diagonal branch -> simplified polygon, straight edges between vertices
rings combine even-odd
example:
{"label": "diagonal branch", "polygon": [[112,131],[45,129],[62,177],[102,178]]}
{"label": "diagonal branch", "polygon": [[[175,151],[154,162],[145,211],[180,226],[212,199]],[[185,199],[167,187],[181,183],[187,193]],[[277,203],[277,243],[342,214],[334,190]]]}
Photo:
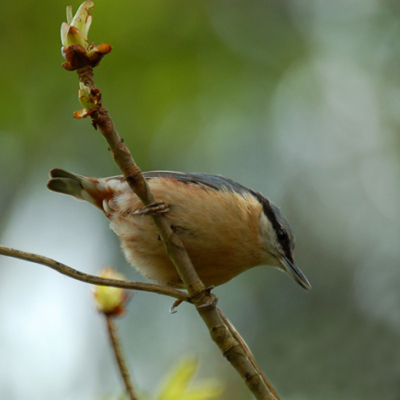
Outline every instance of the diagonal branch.
{"label": "diagonal branch", "polygon": [[224,321],[233,337],[240,343],[247,356],[254,367],[258,372],[269,389],[274,395],[278,399],[279,399],[278,395],[262,371],[258,366],[255,360],[253,355],[244,340],[236,329],[220,309],[218,311],[223,321]]}
{"label": "diagonal branch", "polygon": [[[210,288],[205,288],[193,266],[183,245],[178,235],[173,232],[168,221],[168,217],[163,214],[157,213],[152,218],[167,252],[175,266],[187,290],[191,300],[206,324],[212,338],[222,353],[242,377],[250,390],[258,400],[280,400],[271,385],[260,371],[253,358],[249,357],[247,346],[243,346],[244,340],[236,340],[216,308],[217,298],[210,292]],[[93,77],[93,68],[85,67],[77,70],[80,80],[85,86],[90,88],[91,93],[96,96],[97,108],[90,115],[94,127],[99,130],[107,142],[113,158],[133,192],[135,193],[145,206],[152,204],[157,200],[151,192],[141,171],[134,161],[130,152],[119,135],[107,109],[102,104],[99,90],[95,88]]]}

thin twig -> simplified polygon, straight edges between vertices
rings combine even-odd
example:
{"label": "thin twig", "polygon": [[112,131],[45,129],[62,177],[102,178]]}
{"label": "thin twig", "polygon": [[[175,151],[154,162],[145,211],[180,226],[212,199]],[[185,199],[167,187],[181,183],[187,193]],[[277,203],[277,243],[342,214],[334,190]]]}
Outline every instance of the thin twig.
{"label": "thin twig", "polygon": [[[250,390],[258,400],[279,400],[275,395],[275,391],[270,389],[271,385],[266,383],[265,377],[255,365],[254,359],[250,359],[242,342],[235,339],[216,308],[217,298],[202,283],[178,235],[172,230],[168,221],[168,217],[163,214],[158,213],[151,216],[167,252],[175,266],[179,275],[187,290],[191,300],[194,304],[198,312],[208,327],[212,338],[222,353],[242,377]],[[155,202],[155,197],[151,192],[141,171],[134,161],[129,149],[119,135],[113,122],[107,110],[100,100],[97,110],[90,114],[93,126],[98,129],[106,140],[115,162],[132,190],[145,206]],[[93,71],[90,66],[77,70],[80,81],[95,93],[99,93],[94,84],[93,77]]]}
{"label": "thin twig", "polygon": [[52,259],[43,256],[14,249],[2,246],[0,246],[0,254],[47,266],[57,271],[62,274],[77,280],[95,285],[116,287],[134,290],[151,292],[168,296],[185,301],[190,301],[189,296],[185,293],[181,291],[168,287],[154,284],[105,278],[93,275],[87,274],[72,268]]}
{"label": "thin twig", "polygon": [[104,314],[106,319],[107,325],[107,329],[112,347],[117,363],[119,370],[124,382],[126,390],[130,400],[138,400],[134,392],[133,387],[128,368],[127,368],[120,345],[120,341],[117,333],[117,329],[113,321],[111,316]]}

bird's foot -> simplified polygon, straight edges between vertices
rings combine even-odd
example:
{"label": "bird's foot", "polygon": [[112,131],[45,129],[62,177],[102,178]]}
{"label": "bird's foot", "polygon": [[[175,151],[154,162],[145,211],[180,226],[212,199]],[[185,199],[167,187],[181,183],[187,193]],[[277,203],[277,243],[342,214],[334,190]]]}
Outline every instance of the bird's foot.
{"label": "bird's foot", "polygon": [[132,213],[134,215],[154,215],[158,213],[165,213],[169,211],[169,205],[163,202],[155,202],[137,210]]}
{"label": "bird's foot", "polygon": [[200,305],[196,305],[196,308],[199,309],[205,309],[213,307],[217,305],[218,300],[215,295],[211,293],[211,289],[212,291],[214,288],[214,286],[212,285],[205,288],[203,293],[206,293],[209,298],[208,298],[207,302]]}
{"label": "bird's foot", "polygon": [[[204,309],[208,308],[215,307],[218,301],[218,300],[215,295],[212,294],[211,291],[215,287],[213,286],[208,286],[200,293],[206,293],[209,297],[208,301],[206,303],[196,306],[198,310],[199,309]],[[170,314],[175,314],[177,311],[177,307],[185,300],[178,299],[177,298],[172,305],[169,310]],[[192,301],[190,298],[189,302],[192,303]]]}

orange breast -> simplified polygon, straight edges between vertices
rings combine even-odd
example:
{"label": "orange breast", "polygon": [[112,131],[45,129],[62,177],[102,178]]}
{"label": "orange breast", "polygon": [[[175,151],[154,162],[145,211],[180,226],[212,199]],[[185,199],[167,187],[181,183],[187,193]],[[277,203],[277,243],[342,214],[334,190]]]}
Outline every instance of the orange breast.
{"label": "orange breast", "polygon": [[[157,200],[165,202],[170,206],[170,210],[166,215],[173,228],[179,235],[197,272],[205,285],[220,285],[246,270],[262,263],[262,246],[260,238],[259,219],[263,208],[250,193],[247,197],[226,190],[218,191],[198,185],[182,183],[170,178],[154,178],[148,182]],[[117,211],[111,219],[111,227],[121,239],[121,244],[127,258],[143,275],[152,280],[162,284],[178,287],[182,286],[180,279],[164,248],[150,217],[143,215],[131,215],[132,211],[141,208],[141,203],[133,193],[128,191],[115,197],[113,202],[116,206]]]}

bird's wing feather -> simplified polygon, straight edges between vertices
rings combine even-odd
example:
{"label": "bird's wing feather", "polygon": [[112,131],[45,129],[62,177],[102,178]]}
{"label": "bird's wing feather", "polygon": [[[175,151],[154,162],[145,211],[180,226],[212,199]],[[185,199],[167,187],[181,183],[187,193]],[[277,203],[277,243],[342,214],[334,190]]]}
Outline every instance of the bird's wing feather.
{"label": "bird's wing feather", "polygon": [[181,182],[191,184],[196,184],[201,185],[217,190],[222,190],[224,189],[241,194],[248,194],[250,193],[254,195],[254,191],[251,190],[228,178],[223,177],[219,175],[215,175],[199,173],[188,173],[169,171],[151,171],[143,173],[146,179],[157,178],[155,177],[166,178],[173,178]]}

